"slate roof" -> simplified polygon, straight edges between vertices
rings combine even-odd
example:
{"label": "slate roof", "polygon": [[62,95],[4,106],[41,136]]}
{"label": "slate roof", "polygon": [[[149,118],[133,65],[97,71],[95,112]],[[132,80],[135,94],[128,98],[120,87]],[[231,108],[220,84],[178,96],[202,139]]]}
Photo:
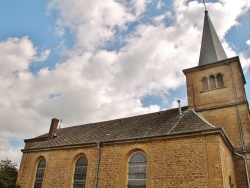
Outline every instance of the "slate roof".
{"label": "slate roof", "polygon": [[209,17],[208,12],[209,11],[205,11],[204,23],[203,28],[202,40],[201,45],[200,55],[199,62],[199,66],[215,62],[225,59],[227,59],[226,53],[225,52],[219,39],[217,34]]}
{"label": "slate roof", "polygon": [[[197,113],[192,110],[187,110],[187,107],[182,107],[183,114],[179,114],[179,108],[147,114],[131,117],[106,121],[102,122],[92,123],[81,125],[58,129],[57,136],[47,141],[47,139],[37,146],[33,147],[33,149],[75,145],[84,144],[94,143],[99,142],[117,141],[133,139],[139,139],[151,137],[155,137],[199,131],[218,129],[213,126],[200,117]],[[45,134],[33,139],[46,138],[48,134]]]}

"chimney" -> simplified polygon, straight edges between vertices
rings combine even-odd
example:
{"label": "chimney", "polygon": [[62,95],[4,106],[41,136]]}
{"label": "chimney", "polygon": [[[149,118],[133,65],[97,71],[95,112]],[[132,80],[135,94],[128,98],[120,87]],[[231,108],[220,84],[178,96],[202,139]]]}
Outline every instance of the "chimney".
{"label": "chimney", "polygon": [[180,103],[180,100],[177,100],[179,109],[179,113],[181,116],[182,112],[181,105]]}
{"label": "chimney", "polygon": [[48,139],[54,138],[52,137],[55,136],[57,131],[58,125],[59,120],[55,118],[54,117],[51,121],[51,124],[48,136]]}

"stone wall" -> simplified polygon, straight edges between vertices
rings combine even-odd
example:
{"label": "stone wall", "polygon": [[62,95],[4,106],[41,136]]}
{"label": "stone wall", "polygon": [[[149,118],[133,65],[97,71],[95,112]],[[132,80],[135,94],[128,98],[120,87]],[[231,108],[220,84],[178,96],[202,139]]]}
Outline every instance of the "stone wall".
{"label": "stone wall", "polygon": [[[229,173],[234,181],[234,173],[232,165],[232,160],[231,151],[224,142],[219,133],[212,135],[197,134],[191,135],[174,136],[158,139],[152,139],[136,141],[129,141],[117,143],[102,143],[100,148],[101,154],[98,183],[98,187],[105,188],[119,188],[126,187],[127,177],[128,160],[131,154],[136,151],[141,151],[145,153],[147,157],[147,187],[163,187],[179,188],[183,187],[187,188],[204,187],[225,187],[224,179],[228,178]],[[72,182],[74,170],[74,165],[77,159],[82,155],[86,156],[88,160],[87,175],[87,183],[86,187],[93,188],[95,184],[98,154],[98,150],[96,145],[88,145],[88,146],[65,148],[60,148],[28,152],[23,154],[17,183],[23,188],[33,187],[36,170],[39,161],[43,156],[46,160],[46,166],[43,187],[50,188],[50,187],[67,188],[72,186]]]}
{"label": "stone wall", "polygon": [[[221,144],[221,157],[222,165],[223,179],[224,187],[229,187],[229,188],[233,187],[235,188],[237,184],[237,188],[238,187],[240,186],[236,183],[236,179],[235,176],[236,172],[234,167],[234,163],[232,155],[233,155],[233,152],[227,148],[227,146],[220,137],[219,140]],[[244,186],[246,186],[246,182],[242,182],[244,183]]]}

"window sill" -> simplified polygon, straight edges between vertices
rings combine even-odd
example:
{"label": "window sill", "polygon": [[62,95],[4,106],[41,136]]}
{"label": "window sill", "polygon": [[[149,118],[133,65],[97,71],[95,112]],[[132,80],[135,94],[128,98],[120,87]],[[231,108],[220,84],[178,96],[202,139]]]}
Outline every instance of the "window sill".
{"label": "window sill", "polygon": [[199,93],[202,93],[212,91],[226,88],[226,86],[221,87],[212,89],[204,90]]}

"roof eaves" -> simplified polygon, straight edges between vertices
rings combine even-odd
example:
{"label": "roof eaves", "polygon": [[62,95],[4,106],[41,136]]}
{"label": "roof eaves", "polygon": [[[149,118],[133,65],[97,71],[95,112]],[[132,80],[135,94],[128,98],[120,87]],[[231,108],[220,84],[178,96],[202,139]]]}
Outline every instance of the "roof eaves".
{"label": "roof eaves", "polygon": [[49,138],[46,136],[44,137],[37,137],[29,139],[24,139],[25,144],[26,142],[39,141],[47,140]]}
{"label": "roof eaves", "polygon": [[20,150],[23,152],[33,151],[37,150],[46,149],[58,148],[74,146],[79,146],[86,145],[95,144],[99,142],[100,143],[106,143],[117,142],[126,141],[139,140],[144,139],[159,138],[173,136],[182,135],[189,134],[187,135],[198,133],[206,133],[208,132],[221,130],[221,128],[219,127],[212,127],[209,129],[198,130],[192,131],[188,131],[175,133],[163,134],[159,135],[145,136],[140,137],[126,138],[122,139],[104,140],[97,140],[94,142],[89,142],[73,144],[66,144],[58,146],[50,146],[40,147],[35,147],[27,149]]}

